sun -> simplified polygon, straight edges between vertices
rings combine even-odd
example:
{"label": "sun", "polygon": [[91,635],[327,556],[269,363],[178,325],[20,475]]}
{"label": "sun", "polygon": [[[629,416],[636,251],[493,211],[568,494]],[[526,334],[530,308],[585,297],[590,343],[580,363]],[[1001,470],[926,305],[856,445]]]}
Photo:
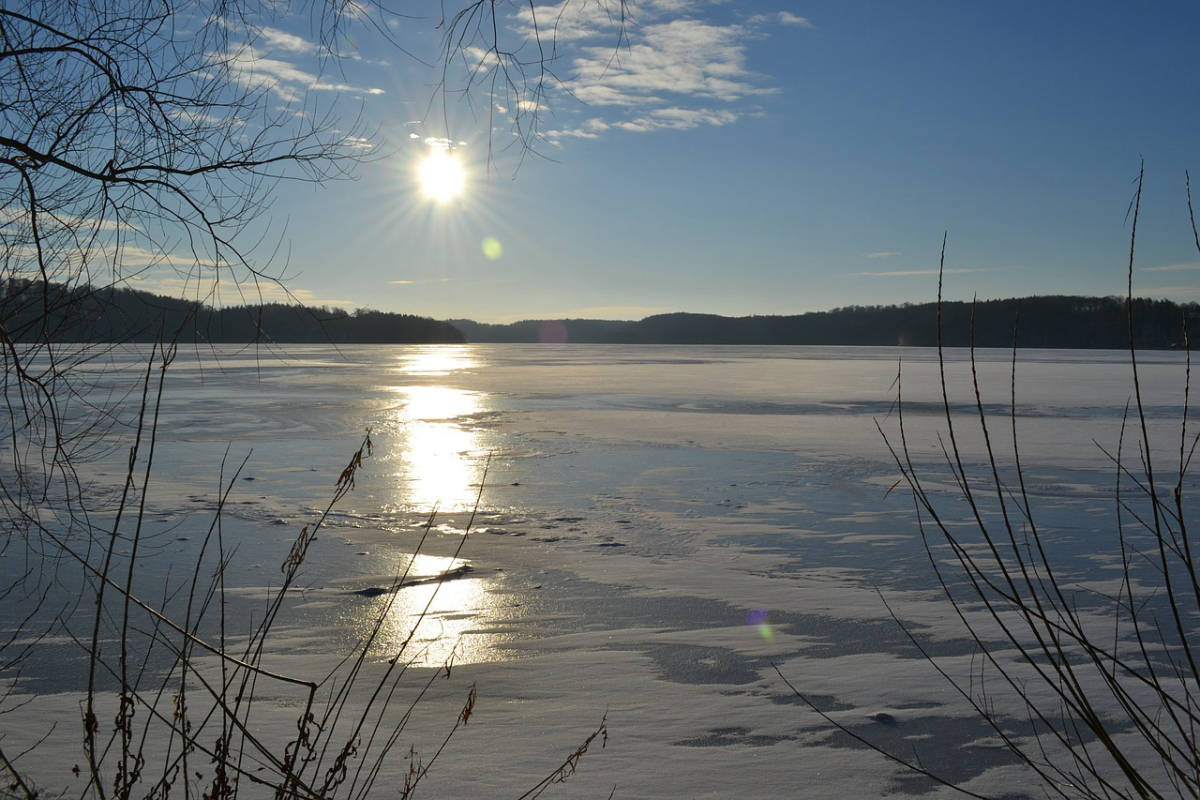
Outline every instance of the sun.
{"label": "sun", "polygon": [[461,195],[465,187],[466,175],[461,161],[451,150],[436,149],[419,162],[417,166],[417,176],[421,191],[424,196],[439,203],[451,200]]}

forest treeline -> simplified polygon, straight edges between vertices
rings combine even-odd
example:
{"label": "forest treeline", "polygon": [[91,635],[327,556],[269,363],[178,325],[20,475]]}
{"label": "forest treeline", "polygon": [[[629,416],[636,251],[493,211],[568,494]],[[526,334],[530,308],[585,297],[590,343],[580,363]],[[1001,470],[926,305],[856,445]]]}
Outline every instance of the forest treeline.
{"label": "forest treeline", "polygon": [[274,342],[301,343],[461,343],[464,336],[451,324],[424,317],[362,309],[355,311],[277,303],[217,308],[196,302],[125,288],[72,287],[21,280],[8,280],[0,297],[0,323],[13,342],[38,341],[45,325],[50,340],[68,342],[153,342],[161,336],[187,341],[219,343]]}
{"label": "forest treeline", "polygon": [[[0,287],[0,322],[7,337],[16,342],[37,340],[45,327],[53,340],[85,342],[153,341],[164,332],[170,338],[177,330],[181,341],[225,342],[364,343],[555,342],[626,344],[704,344],[930,346],[937,344],[937,305],[932,303],[885,306],[854,306],[796,315],[731,317],[689,313],[661,314],[634,321],[576,319],[524,321],[500,325],[463,320],[441,321],[419,316],[362,309],[355,311],[277,303],[221,308],[125,288],[68,287],[25,280],[9,280]],[[980,347],[1012,347],[1015,329],[1017,346],[1032,348],[1121,348],[1127,346],[1127,311],[1124,297],[1040,296],[969,303],[955,301],[942,303],[943,342],[949,346],[968,346],[974,329],[974,343]],[[1135,342],[1139,347],[1160,349],[1184,346],[1184,321],[1200,324],[1200,305],[1135,298],[1133,306]]]}
{"label": "forest treeline", "polygon": [[[937,303],[884,306],[853,306],[798,315],[729,317],[707,314],[681,313],[661,314],[630,322],[588,320],[524,321],[505,325],[483,324],[465,320],[451,320],[470,342],[517,342],[562,341],[592,343],[933,346],[937,343]],[[1012,347],[1015,329],[1017,346],[1032,348],[1124,348],[1129,343],[1126,299],[1118,297],[1038,296],[1015,299],[989,300],[976,303],[949,301],[942,303],[943,341],[948,346],[968,346],[974,329],[975,345],[981,347]],[[1135,299],[1133,305],[1135,343],[1140,347],[1161,349],[1184,346],[1184,321],[1196,322],[1200,306],[1163,300]]]}

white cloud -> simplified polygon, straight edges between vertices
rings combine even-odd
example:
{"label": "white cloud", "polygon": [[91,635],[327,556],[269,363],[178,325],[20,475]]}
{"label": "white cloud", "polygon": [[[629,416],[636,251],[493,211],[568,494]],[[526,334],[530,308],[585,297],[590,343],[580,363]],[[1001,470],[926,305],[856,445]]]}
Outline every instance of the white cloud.
{"label": "white cloud", "polygon": [[368,5],[352,0],[346,0],[338,5],[338,13],[346,17],[354,19],[368,19],[370,15]]}
{"label": "white cloud", "polygon": [[1155,272],[1200,271],[1200,261],[1194,261],[1192,262],[1185,262],[1165,265],[1146,267],[1140,268],[1140,271]]}
{"label": "white cloud", "polygon": [[484,71],[499,65],[499,60],[495,51],[475,46],[469,46],[462,49],[462,54],[473,71]]}
{"label": "white cloud", "polygon": [[[715,25],[695,19],[678,19],[641,28],[635,44],[615,52],[610,47],[586,46],[575,60],[571,88],[584,102],[631,105],[657,102],[660,95],[672,94],[734,102],[749,96],[774,93],[773,89],[757,86],[758,77],[746,67],[746,30],[740,25]],[[596,91],[597,87],[611,94],[606,98]]]}
{"label": "white cloud", "polygon": [[687,130],[701,125],[722,126],[737,121],[737,114],[728,110],[674,108],[655,109],[649,115],[616,123],[612,126],[625,130],[641,132],[666,129],[677,130]]}
{"label": "white cloud", "polygon": [[267,57],[250,45],[235,54],[232,64],[242,82],[248,86],[267,89],[273,92],[285,102],[292,103],[300,101],[305,90],[320,91],[334,91],[372,95],[384,94],[384,90],[377,88],[363,88],[343,83],[322,80],[319,76],[281,59]]}
{"label": "white cloud", "polygon": [[887,258],[902,255],[899,251],[876,251],[865,254],[867,258],[874,259]]}
{"label": "white cloud", "polygon": [[277,29],[269,27],[262,27],[257,30],[259,39],[271,50],[284,50],[297,53],[312,53],[319,52],[322,48],[296,35]]}
{"label": "white cloud", "polygon": [[746,19],[747,23],[755,26],[768,25],[784,25],[812,29],[814,26],[808,18],[802,17],[787,11],[754,14]]}
{"label": "white cloud", "polygon": [[195,126],[220,127],[239,127],[245,124],[245,120],[233,116],[225,117],[214,114],[201,112],[193,109],[181,109],[168,110],[167,114],[172,118],[180,121],[184,124]]}
{"label": "white cloud", "polygon": [[144,275],[132,278],[128,282],[131,288],[158,294],[199,301],[215,307],[225,307],[266,303],[302,304],[307,306],[358,307],[358,303],[350,300],[324,298],[309,290],[282,286],[272,281],[246,282],[199,280],[193,278],[164,275]]}
{"label": "white cloud", "polygon": [[363,88],[343,83],[319,81],[307,87],[309,89],[321,91],[333,91],[353,93],[359,93],[369,95],[381,95],[386,92],[378,87]]}
{"label": "white cloud", "polygon": [[283,288],[275,284],[268,284],[263,286],[263,290],[261,294],[262,302],[294,302],[298,302],[308,306],[325,306],[351,308],[361,305],[351,300],[321,297],[311,290],[301,289],[290,289],[285,292]]}
{"label": "white cloud", "polygon": [[[43,233],[49,232],[49,223],[51,219],[57,228],[71,228],[80,232],[91,231],[131,231],[142,232],[138,225],[119,217],[82,217],[59,211],[48,211],[42,210],[39,217]],[[28,235],[30,230],[30,218],[28,209],[18,206],[7,206],[0,209],[0,229],[8,229],[9,236]]]}
{"label": "white cloud", "polygon": [[[1200,299],[1200,286],[1170,286],[1165,287],[1134,289],[1134,295],[1139,297],[1162,298],[1178,301],[1186,299]],[[1123,292],[1115,292],[1114,294],[1120,294]]]}
{"label": "white cloud", "polygon": [[597,84],[570,87],[576,99],[588,105],[599,106],[639,106],[663,102],[663,98],[651,95],[641,95],[620,90],[612,86]]}
{"label": "white cloud", "polygon": [[[939,273],[939,269],[935,268],[929,269],[900,270],[892,271],[876,271],[859,273],[860,275],[878,277],[897,277],[920,276],[937,276]],[[962,268],[958,269],[948,269],[940,270],[941,274],[961,274],[983,272],[983,269],[967,268]]]}
{"label": "white cloud", "polygon": [[578,317],[598,317],[610,319],[638,319],[669,311],[669,307],[653,306],[625,305],[617,305],[613,306],[594,306],[575,309],[571,315]]}
{"label": "white cloud", "polygon": [[503,315],[495,318],[496,323],[503,324],[527,320],[603,319],[612,320],[639,320],[649,316],[674,310],[668,307],[656,306],[621,305],[593,306],[530,313],[526,312],[519,315]]}
{"label": "white cloud", "polygon": [[787,11],[780,11],[776,16],[777,20],[782,24],[807,28],[812,28],[813,26],[810,20],[804,17],[799,16]]}
{"label": "white cloud", "polygon": [[315,76],[287,62],[262,56],[252,48],[247,48],[236,55],[233,64],[242,82],[249,86],[268,89],[288,103],[298,102],[301,98],[301,94],[294,84],[308,86],[318,81]]}
{"label": "white cloud", "polygon": [[[136,246],[126,245],[113,252],[121,267],[141,267],[168,264],[193,264],[197,261],[189,256],[176,256],[159,251]],[[111,254],[105,249],[98,248],[88,254],[92,258],[99,255],[109,256]],[[211,260],[202,260],[199,266],[215,266]]]}
{"label": "white cloud", "polygon": [[[84,267],[90,269],[138,270],[139,272],[151,267],[160,267],[173,269],[214,268],[226,268],[231,266],[228,261],[215,259],[206,255],[182,252],[175,253],[128,243],[117,244],[112,241],[98,241],[90,246],[42,252],[47,268],[55,269]],[[35,269],[39,254],[37,249],[30,245],[10,245],[0,248],[0,253],[11,262],[27,262],[26,264],[12,263],[11,268]]]}
{"label": "white cloud", "polygon": [[703,5],[695,0],[644,0],[639,6],[654,12],[665,13],[682,13],[689,10],[693,10],[699,5]]}
{"label": "white cloud", "polygon": [[596,138],[603,132],[613,127],[603,119],[596,117],[587,120],[580,125],[572,128],[547,131],[543,134],[547,139],[554,141],[566,137],[584,138],[589,139]]}
{"label": "white cloud", "polygon": [[432,150],[452,150],[457,148],[466,146],[466,141],[457,141],[443,137],[423,137],[423,143]]}
{"label": "white cloud", "polygon": [[437,283],[447,283],[450,279],[447,277],[441,277],[437,278],[415,279],[401,279],[388,281],[388,284],[393,285],[406,286],[411,285]]}
{"label": "white cloud", "polygon": [[[593,107],[591,120],[582,124],[568,123],[542,134],[553,144],[566,137],[594,138],[609,130],[640,132],[726,125],[758,111],[748,101],[778,92],[765,77],[748,66],[750,43],[766,35],[763,22],[799,26],[808,24],[807,20],[789,12],[779,12],[761,20],[738,23],[719,22],[702,17],[706,9],[719,3],[702,0],[643,0],[630,8],[615,0],[562,0],[525,8],[515,13],[516,28],[531,48],[535,20],[543,48],[570,69],[556,69],[559,86],[579,102]],[[471,50],[466,55],[468,62],[489,69],[496,66],[495,55]],[[574,109],[555,103],[558,113],[575,113]],[[517,106],[517,112],[531,111],[527,104]]]}
{"label": "white cloud", "polygon": [[616,30],[620,23],[619,13],[614,20],[602,3],[582,2],[578,0],[562,0],[558,3],[538,5],[524,5],[518,11],[519,31],[532,39],[535,35],[545,42],[566,42],[589,38],[605,30]]}

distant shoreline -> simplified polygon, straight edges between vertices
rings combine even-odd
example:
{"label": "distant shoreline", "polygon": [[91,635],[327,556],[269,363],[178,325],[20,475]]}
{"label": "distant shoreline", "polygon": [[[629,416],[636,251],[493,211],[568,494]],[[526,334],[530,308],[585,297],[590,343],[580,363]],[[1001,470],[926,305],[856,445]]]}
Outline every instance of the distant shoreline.
{"label": "distant shoreline", "polygon": [[[9,339],[18,343],[43,339],[43,324],[50,332],[49,339],[61,342],[152,342],[162,337],[206,343],[354,344],[533,343],[704,345],[894,346],[929,347],[938,345],[939,310],[936,303],[848,307],[804,314],[736,317],[682,312],[656,315],[635,321],[584,319],[527,320],[506,324],[481,323],[466,319],[442,321],[422,316],[362,309],[355,311],[274,303],[217,309],[200,303],[123,288],[69,287],[10,279],[0,291],[0,321]],[[975,302],[948,301],[941,304],[941,344],[951,347],[1058,349],[1125,349],[1130,341],[1125,298],[1052,295]],[[1133,302],[1134,344],[1141,349],[1184,349],[1188,344],[1185,328],[1200,327],[1200,304],[1136,298]]]}
{"label": "distant shoreline", "polygon": [[[794,315],[728,317],[710,314],[678,313],[655,315],[638,321],[574,320],[532,320],[500,325],[456,319],[450,321],[470,343],[512,343],[562,342],[604,344],[788,345],[811,346],[896,346],[929,347],[938,345],[938,304],[931,303],[890,306],[852,307]],[[1128,315],[1124,297],[1037,296],[966,303],[958,301],[944,302],[941,307],[942,345],[951,347],[1010,348],[1015,344],[1020,348],[1123,349],[1128,347]],[[1133,307],[1135,345],[1149,349],[1182,349],[1185,345],[1184,321],[1191,327],[1200,326],[1200,306],[1160,300],[1135,299]]]}

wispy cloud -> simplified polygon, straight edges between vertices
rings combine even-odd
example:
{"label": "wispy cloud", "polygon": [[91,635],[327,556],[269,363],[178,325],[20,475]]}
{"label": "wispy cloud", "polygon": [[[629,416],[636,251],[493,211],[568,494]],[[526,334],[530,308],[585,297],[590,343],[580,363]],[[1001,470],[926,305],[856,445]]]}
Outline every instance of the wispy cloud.
{"label": "wispy cloud", "polygon": [[598,117],[593,117],[574,127],[553,130],[543,133],[548,139],[555,140],[565,137],[588,138],[586,139],[596,138],[603,132],[612,127],[609,123]]}
{"label": "wispy cloud", "polygon": [[285,291],[283,287],[273,283],[267,283],[257,287],[250,302],[265,302],[298,303],[308,306],[325,306],[345,308],[358,308],[361,304],[352,300],[324,297],[308,289],[289,288]]}
{"label": "wispy cloud", "polygon": [[610,123],[598,117],[591,118],[574,127],[546,131],[543,135],[550,139],[559,139],[567,137],[590,139],[596,138],[605,131],[615,129],[636,132],[643,132],[659,130],[687,130],[704,125],[721,126],[735,122],[739,117],[735,112],[724,109],[670,107],[652,110],[647,114]]}
{"label": "wispy cloud", "polygon": [[748,18],[747,21],[753,24],[765,24],[774,23],[784,25],[810,29],[814,27],[808,18],[802,17],[788,11],[781,11],[768,14],[756,14]]}
{"label": "wispy cloud", "polygon": [[[590,139],[612,131],[643,132],[729,125],[742,117],[762,111],[754,104],[778,91],[767,77],[748,66],[751,44],[781,26],[812,27],[808,20],[786,11],[730,23],[703,17],[707,3],[681,0],[645,0],[636,6],[636,18],[621,14],[616,3],[563,1],[527,7],[516,13],[516,27],[530,38],[536,28],[544,47],[551,39],[570,69],[560,72],[561,86],[576,101],[590,107],[585,122],[565,124],[541,134],[553,144],[567,137]],[[482,52],[470,54],[481,69],[494,66],[496,56]],[[556,112],[574,114],[576,108],[556,104]]]}
{"label": "wispy cloud", "polygon": [[597,306],[579,307],[563,310],[557,310],[496,317],[495,321],[501,324],[527,320],[599,319],[618,320],[639,320],[648,316],[667,312],[674,309],[659,306],[623,305],[611,305],[609,306]]}
{"label": "wispy cloud", "polygon": [[617,319],[641,319],[645,317],[670,311],[669,307],[634,305],[612,305],[610,306],[593,306],[574,309],[573,315],[579,317],[595,317]]}
{"label": "wispy cloud", "polygon": [[282,286],[271,281],[262,281],[256,284],[227,281],[216,283],[191,277],[145,274],[128,279],[129,285],[141,291],[199,301],[217,307],[226,307],[267,303],[302,304],[308,306],[324,306],[348,308],[358,307],[360,304],[350,300],[323,297],[310,290]]}
{"label": "wispy cloud", "polygon": [[1140,268],[1140,271],[1153,272],[1167,272],[1190,271],[1196,271],[1200,270],[1200,261],[1195,261],[1191,262],[1186,262],[1164,265],[1146,267]]}
{"label": "wispy cloud", "polygon": [[589,38],[597,35],[603,31],[618,31],[621,21],[619,13],[614,16],[600,4],[570,0],[560,0],[562,2],[538,5],[523,5],[517,12],[519,28],[525,35],[563,43]]}
{"label": "wispy cloud", "polygon": [[810,20],[807,18],[799,16],[787,11],[780,11],[777,15],[777,19],[781,24],[806,28],[810,28],[814,27]]}
{"label": "wispy cloud", "polygon": [[450,279],[446,277],[439,278],[419,279],[400,279],[387,281],[389,285],[403,286],[432,283],[448,283]]}
{"label": "wispy cloud", "polygon": [[877,259],[888,258],[902,255],[902,253],[898,251],[873,251],[875,252],[865,253],[866,257],[872,259]]}
{"label": "wispy cloud", "polygon": [[309,86],[310,89],[320,91],[333,91],[344,92],[367,95],[381,95],[385,93],[383,89],[376,87],[365,88],[338,82],[317,81]]}
{"label": "wispy cloud", "polygon": [[332,91],[366,95],[383,95],[385,90],[375,87],[360,87],[345,83],[327,80],[319,75],[301,68],[288,61],[267,56],[263,51],[251,46],[246,46],[235,55],[232,64],[245,86],[268,89],[286,103],[295,103],[301,100],[305,91]]}
{"label": "wispy cloud", "polygon": [[735,122],[738,118],[737,114],[729,110],[670,108],[652,110],[649,115],[615,123],[613,127],[630,131],[648,131],[665,129],[682,130],[694,128],[701,125],[722,126]]}
{"label": "wispy cloud", "polygon": [[694,10],[697,6],[703,4],[702,0],[642,0],[638,8],[654,13],[677,14],[690,10]]}
{"label": "wispy cloud", "polygon": [[[74,249],[54,250],[42,253],[47,268],[54,269],[85,267],[95,271],[102,267],[123,274],[128,270],[143,271],[147,268],[160,267],[184,271],[197,268],[212,269],[229,268],[233,266],[229,261],[196,254],[168,252],[160,249],[143,247],[133,244],[108,241],[97,241],[91,245]],[[9,261],[8,269],[25,272],[39,270],[39,252],[33,245],[7,245],[0,249],[0,254]]]}
{"label": "wispy cloud", "polygon": [[1200,298],[1200,286],[1169,286],[1163,287],[1135,289],[1134,294],[1139,297],[1162,298],[1173,300],[1191,299]]}
{"label": "wispy cloud", "polygon": [[136,246],[125,245],[105,252],[110,254],[114,261],[124,268],[134,267],[165,266],[189,268],[194,267],[212,268],[229,267],[229,262],[183,253],[170,253]]}
{"label": "wispy cloud", "polygon": [[[935,276],[939,274],[939,268],[931,268],[929,269],[897,270],[895,271],[871,271],[859,273],[860,275],[878,277],[899,277],[922,276]],[[970,268],[960,268],[956,269],[945,269],[940,271],[942,274],[960,274],[984,272],[984,269]]]}
{"label": "wispy cloud", "polygon": [[639,106],[660,103],[662,95],[680,95],[733,102],[751,96],[775,93],[774,89],[758,85],[760,78],[746,67],[746,27],[739,25],[717,25],[695,19],[676,19],[663,23],[648,25],[639,29],[636,42],[614,53],[611,47],[589,46],[574,60],[572,90],[584,103]]}
{"label": "wispy cloud", "polygon": [[[44,234],[48,225],[51,220],[55,225],[80,231],[105,231],[130,230],[141,232],[141,228],[133,223],[120,218],[106,217],[82,217],[59,211],[43,211],[38,216]],[[27,235],[31,231],[29,211],[26,207],[0,207],[0,229],[11,235]]]}
{"label": "wispy cloud", "polygon": [[259,40],[270,50],[284,50],[296,53],[316,53],[325,49],[299,36],[277,29],[269,27],[262,27],[257,30]]}

